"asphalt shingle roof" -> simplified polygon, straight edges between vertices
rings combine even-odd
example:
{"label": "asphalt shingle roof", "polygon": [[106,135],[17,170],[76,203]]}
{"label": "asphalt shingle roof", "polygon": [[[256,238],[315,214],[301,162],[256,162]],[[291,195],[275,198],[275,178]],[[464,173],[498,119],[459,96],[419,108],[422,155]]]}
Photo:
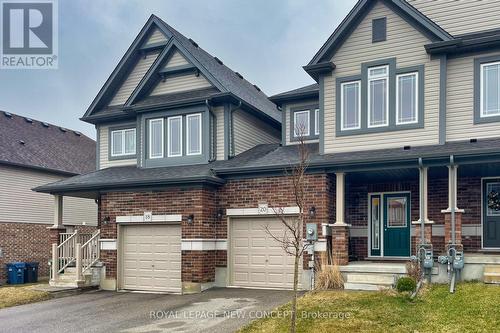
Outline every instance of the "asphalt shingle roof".
{"label": "asphalt shingle roof", "polygon": [[313,93],[318,92],[319,95],[319,84],[315,83],[306,86],[295,89],[277,94],[274,95],[270,97],[271,100],[284,97],[293,96],[306,93]]}
{"label": "asphalt shingle roof", "polygon": [[75,174],[87,173],[95,170],[96,148],[95,141],[78,132],[67,129],[54,125],[13,114],[5,111],[0,111],[0,163],[10,164],[44,169],[61,172]]}

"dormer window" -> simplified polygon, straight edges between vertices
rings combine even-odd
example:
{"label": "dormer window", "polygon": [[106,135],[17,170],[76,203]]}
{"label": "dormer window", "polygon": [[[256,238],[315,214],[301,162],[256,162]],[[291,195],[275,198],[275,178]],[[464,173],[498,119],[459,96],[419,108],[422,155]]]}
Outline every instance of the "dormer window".
{"label": "dormer window", "polygon": [[136,154],[136,128],[129,128],[127,129],[121,129],[111,130],[111,157],[116,157],[131,156]]}

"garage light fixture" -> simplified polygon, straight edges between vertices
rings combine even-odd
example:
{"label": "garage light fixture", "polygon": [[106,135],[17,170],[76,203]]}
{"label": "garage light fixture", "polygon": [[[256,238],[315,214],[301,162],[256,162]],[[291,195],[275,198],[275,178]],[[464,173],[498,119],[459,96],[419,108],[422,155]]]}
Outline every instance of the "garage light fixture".
{"label": "garage light fixture", "polygon": [[223,216],[223,211],[222,209],[218,209],[217,211],[217,215],[216,216],[219,221]]}
{"label": "garage light fixture", "polygon": [[110,223],[110,218],[111,217],[108,216],[104,217],[101,223],[102,225],[106,225]]}
{"label": "garage light fixture", "polygon": [[187,218],[187,222],[188,224],[192,224],[194,221],[194,214],[190,214]]}
{"label": "garage light fixture", "polygon": [[312,206],[309,210],[309,217],[314,218],[316,215],[316,210],[315,206]]}

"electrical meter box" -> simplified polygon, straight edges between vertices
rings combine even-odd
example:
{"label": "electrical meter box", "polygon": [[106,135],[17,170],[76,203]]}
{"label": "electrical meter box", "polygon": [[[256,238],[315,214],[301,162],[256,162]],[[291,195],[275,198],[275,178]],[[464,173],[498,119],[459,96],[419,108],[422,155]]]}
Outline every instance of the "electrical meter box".
{"label": "electrical meter box", "polygon": [[426,268],[433,268],[433,263],[434,265],[433,258],[433,253],[432,249],[428,249],[425,251],[425,255],[423,261],[423,267]]}
{"label": "electrical meter box", "polygon": [[453,268],[457,270],[460,270],[464,268],[464,259],[463,252],[456,252],[455,257],[453,261]]}
{"label": "electrical meter box", "polygon": [[317,224],[313,223],[307,223],[306,226],[306,240],[309,241],[315,241],[318,239]]}

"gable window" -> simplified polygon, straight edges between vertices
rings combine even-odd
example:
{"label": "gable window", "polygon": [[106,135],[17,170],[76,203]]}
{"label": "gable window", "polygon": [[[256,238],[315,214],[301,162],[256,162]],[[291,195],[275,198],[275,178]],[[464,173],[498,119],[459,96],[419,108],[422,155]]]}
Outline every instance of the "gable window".
{"label": "gable window", "polygon": [[310,112],[309,110],[306,110],[302,111],[298,111],[294,112],[294,136],[295,138],[302,137],[306,137],[310,135]]}
{"label": "gable window", "polygon": [[136,155],[136,128],[126,129],[115,130],[111,131],[111,157],[118,157],[132,155]]}
{"label": "gable window", "polygon": [[175,157],[182,156],[182,116],[171,117],[167,118],[168,126],[168,157]]}
{"label": "gable window", "polygon": [[320,133],[319,128],[319,110],[317,107],[314,111],[315,119],[315,131],[314,131],[316,136],[319,136]]}
{"label": "gable window", "polygon": [[401,74],[396,76],[396,94],[397,98],[396,105],[396,125],[417,123],[418,121],[418,72],[411,73]]}
{"label": "gable window", "polygon": [[489,117],[500,116],[500,62],[494,62],[492,63],[487,63],[481,64],[481,83],[480,110],[480,114],[481,118],[485,118]]}
{"label": "gable window", "polygon": [[389,75],[389,66],[372,67],[368,69],[368,128],[386,126],[388,125],[389,103],[388,105],[389,95],[388,83]]}
{"label": "gable window", "polygon": [[360,91],[361,81],[355,81],[353,82],[346,82],[341,84],[341,120],[342,130],[360,129],[360,113],[361,95]]}
{"label": "gable window", "polygon": [[162,117],[158,119],[153,119],[149,120],[149,157],[152,159],[159,158],[163,158],[164,155],[163,150],[164,145],[163,136],[164,126]]}
{"label": "gable window", "polygon": [[201,147],[202,143],[201,139],[202,137],[201,114],[192,114],[187,116],[186,115],[187,129],[186,137],[187,145],[187,155],[197,155],[201,154]]}

